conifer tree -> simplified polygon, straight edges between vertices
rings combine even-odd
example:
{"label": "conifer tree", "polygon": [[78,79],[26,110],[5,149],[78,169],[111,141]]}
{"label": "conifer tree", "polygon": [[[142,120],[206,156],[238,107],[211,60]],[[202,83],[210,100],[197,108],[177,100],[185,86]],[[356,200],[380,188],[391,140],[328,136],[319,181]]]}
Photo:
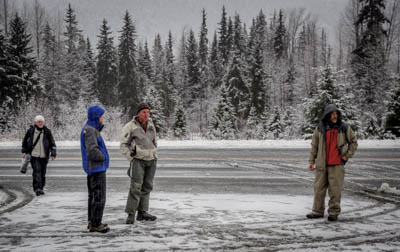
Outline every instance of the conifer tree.
{"label": "conifer tree", "polygon": [[271,121],[269,124],[269,131],[273,136],[275,138],[280,138],[283,131],[283,126],[282,124],[280,111],[278,107],[276,106],[275,106],[273,111]]}
{"label": "conifer tree", "polygon": [[218,50],[221,56],[221,61],[224,66],[228,63],[229,53],[229,43],[228,39],[229,39],[228,29],[228,25],[227,14],[225,9],[224,5],[222,9],[221,20],[219,24],[219,32],[218,30],[219,35]]}
{"label": "conifer tree", "polygon": [[387,112],[385,124],[385,129],[393,134],[397,137],[400,137],[400,76],[396,76],[396,77],[392,79],[393,87],[390,93],[390,98],[387,105]]}
{"label": "conifer tree", "polygon": [[185,137],[187,133],[186,123],[186,119],[182,103],[180,101],[177,106],[175,112],[175,121],[173,125],[173,128],[174,136],[181,139]]}
{"label": "conifer tree", "polygon": [[198,53],[198,45],[194,35],[194,31],[190,30],[189,35],[187,42],[186,54],[188,79],[187,88],[189,92],[189,99],[190,99],[189,103],[190,105],[195,101],[198,96],[203,96],[205,91],[201,89],[200,84],[200,73]]}
{"label": "conifer tree", "polygon": [[211,133],[214,137],[222,139],[232,139],[236,138],[237,132],[235,125],[236,118],[234,112],[230,97],[227,94],[225,85],[222,85],[220,92],[220,98],[217,106],[215,110],[214,114],[211,119],[210,128]]}
{"label": "conifer tree", "polygon": [[102,24],[100,28],[100,35],[98,35],[97,52],[98,50],[96,69],[96,77],[95,90],[98,98],[100,102],[106,106],[117,105],[118,101],[115,99],[116,95],[116,85],[118,80],[117,57],[115,49],[113,43],[113,38],[111,35],[110,27],[107,25],[107,21],[103,18]]}
{"label": "conifer tree", "polygon": [[287,48],[286,42],[286,38],[287,36],[284,21],[283,11],[281,10],[280,9],[279,14],[278,25],[275,32],[274,39],[274,49],[276,58],[279,59],[283,57],[286,57],[286,46]]}
{"label": "conifer tree", "polygon": [[118,70],[119,68],[118,93],[119,101],[125,113],[131,118],[136,114],[135,109],[140,102],[138,97],[140,97],[138,86],[138,71],[136,55],[137,51],[135,39],[136,39],[136,29],[134,25],[131,16],[127,10],[123,19],[124,24],[122,29],[120,32],[118,51],[119,59]]}
{"label": "conifer tree", "polygon": [[160,92],[155,88],[151,86],[148,89],[146,94],[144,98],[144,102],[149,105],[150,109],[150,115],[151,119],[155,126],[157,133],[159,137],[163,137],[166,135],[167,131],[167,125],[164,113],[163,112],[164,110],[162,104],[162,98]]}
{"label": "conifer tree", "polygon": [[2,98],[5,97],[5,101],[9,100],[10,107],[14,113],[19,105],[33,97],[41,91],[36,74],[36,61],[30,54],[34,51],[30,45],[31,36],[27,31],[27,26],[17,12],[10,23],[10,32],[8,42],[3,36],[3,52],[5,60],[5,72],[6,77],[5,86],[2,82]]}

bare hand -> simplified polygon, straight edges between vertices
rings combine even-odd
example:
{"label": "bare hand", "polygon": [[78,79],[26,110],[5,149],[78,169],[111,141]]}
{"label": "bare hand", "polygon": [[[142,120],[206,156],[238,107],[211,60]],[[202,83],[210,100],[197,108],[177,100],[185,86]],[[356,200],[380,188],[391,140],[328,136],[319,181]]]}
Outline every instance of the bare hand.
{"label": "bare hand", "polygon": [[346,161],[348,160],[347,156],[343,155],[345,156],[342,156],[342,158],[345,162]]}
{"label": "bare hand", "polygon": [[22,153],[22,158],[26,157],[25,156],[25,153]]}
{"label": "bare hand", "polygon": [[315,170],[314,165],[315,164],[310,164],[308,168],[310,171],[314,171]]}
{"label": "bare hand", "polygon": [[54,156],[51,156],[51,159],[52,161],[56,159],[55,158]]}

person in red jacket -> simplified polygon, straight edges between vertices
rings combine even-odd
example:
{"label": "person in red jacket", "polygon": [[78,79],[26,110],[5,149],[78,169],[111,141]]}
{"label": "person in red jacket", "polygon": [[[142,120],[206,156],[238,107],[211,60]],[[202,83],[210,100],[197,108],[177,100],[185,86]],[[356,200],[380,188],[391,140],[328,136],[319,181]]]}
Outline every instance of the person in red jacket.
{"label": "person in red jacket", "polygon": [[312,212],[306,215],[307,218],[321,218],[324,216],[326,191],[328,191],[330,198],[329,202],[328,217],[328,221],[336,221],[341,211],[340,204],[344,181],[344,176],[345,172],[344,167],[345,163],[353,156],[357,148],[357,139],[351,127],[342,122],[341,113],[334,104],[330,104],[325,107],[323,116],[318,126],[314,131],[312,142],[312,147],[309,162],[309,170],[312,171],[316,170],[314,185],[314,202]]}

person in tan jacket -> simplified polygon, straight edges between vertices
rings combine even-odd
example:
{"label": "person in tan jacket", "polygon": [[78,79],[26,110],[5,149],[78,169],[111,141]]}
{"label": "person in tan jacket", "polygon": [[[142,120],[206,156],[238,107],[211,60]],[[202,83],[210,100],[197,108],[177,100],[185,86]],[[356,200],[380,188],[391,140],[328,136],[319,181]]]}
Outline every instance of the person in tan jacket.
{"label": "person in tan jacket", "polygon": [[125,211],[128,215],[126,222],[126,224],[134,224],[136,212],[138,212],[136,220],[155,221],[157,217],[148,213],[150,194],[153,188],[153,180],[156,172],[157,154],[156,129],[150,118],[150,109],[148,105],[144,104],[140,104],[137,109],[137,115],[129,122],[124,127],[120,142],[120,149],[123,155],[127,158],[130,163],[130,166],[128,170],[128,175],[131,179],[129,192]]}
{"label": "person in tan jacket", "polygon": [[355,134],[350,126],[342,122],[341,113],[334,104],[330,104],[325,107],[322,119],[317,127],[314,131],[312,139],[312,146],[309,161],[309,171],[316,171],[314,185],[314,200],[312,212],[306,215],[307,218],[323,218],[325,207],[325,198],[327,189],[330,197],[328,205],[328,221],[337,221],[339,215],[341,211],[340,204],[344,181],[344,176],[345,172],[344,167],[345,163],[353,156],[357,149],[357,140]]}

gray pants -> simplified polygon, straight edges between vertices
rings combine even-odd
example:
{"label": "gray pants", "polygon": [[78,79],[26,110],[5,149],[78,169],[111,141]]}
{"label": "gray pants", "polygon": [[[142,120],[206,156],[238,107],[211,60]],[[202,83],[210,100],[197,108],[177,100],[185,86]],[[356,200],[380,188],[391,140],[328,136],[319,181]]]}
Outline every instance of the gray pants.
{"label": "gray pants", "polygon": [[330,197],[329,204],[328,214],[336,216],[340,214],[341,210],[340,204],[341,200],[341,193],[343,189],[345,171],[343,165],[335,165],[333,166],[326,166],[326,170],[316,170],[316,174],[314,184],[314,196],[313,213],[320,215],[324,215],[325,205],[325,198],[327,189]]}
{"label": "gray pants", "polygon": [[131,180],[125,212],[132,215],[136,213],[136,211],[148,211],[149,207],[150,192],[152,191],[153,187],[153,180],[155,175],[156,169],[156,160],[147,161],[145,160],[134,159],[133,163]]}

